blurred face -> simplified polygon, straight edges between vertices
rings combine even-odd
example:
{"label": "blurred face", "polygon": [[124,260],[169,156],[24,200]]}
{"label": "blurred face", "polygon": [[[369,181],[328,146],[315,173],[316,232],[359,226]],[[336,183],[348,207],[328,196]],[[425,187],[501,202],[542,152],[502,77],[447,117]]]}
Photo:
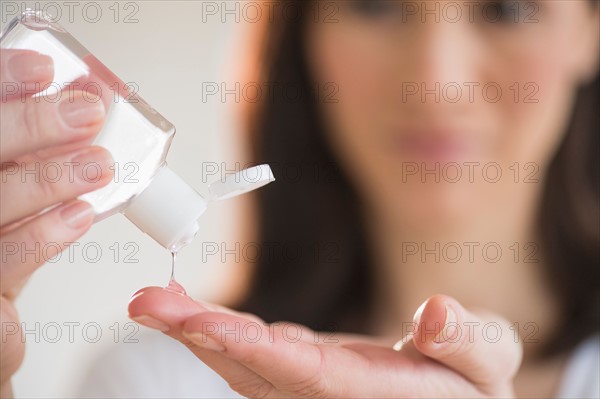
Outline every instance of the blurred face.
{"label": "blurred face", "polygon": [[371,208],[388,219],[400,222],[408,228],[423,228],[455,224],[466,217],[498,214],[539,193],[546,169],[564,135],[572,110],[577,86],[594,77],[598,55],[598,13],[587,0],[543,1],[476,1],[348,1],[322,2],[319,12],[308,23],[306,34],[307,58],[313,77],[322,85],[335,82],[337,103],[320,102],[326,123],[328,138],[337,157]]}

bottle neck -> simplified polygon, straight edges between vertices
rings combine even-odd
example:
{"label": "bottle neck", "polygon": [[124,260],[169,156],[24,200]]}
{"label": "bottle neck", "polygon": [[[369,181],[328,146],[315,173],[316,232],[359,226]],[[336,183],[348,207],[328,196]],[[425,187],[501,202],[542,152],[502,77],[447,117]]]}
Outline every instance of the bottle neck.
{"label": "bottle neck", "polygon": [[197,220],[205,211],[207,207],[207,201],[168,167],[163,165],[157,172],[150,183],[142,192],[132,199],[130,203],[123,213],[134,224],[164,247],[174,252],[191,242],[199,229]]}

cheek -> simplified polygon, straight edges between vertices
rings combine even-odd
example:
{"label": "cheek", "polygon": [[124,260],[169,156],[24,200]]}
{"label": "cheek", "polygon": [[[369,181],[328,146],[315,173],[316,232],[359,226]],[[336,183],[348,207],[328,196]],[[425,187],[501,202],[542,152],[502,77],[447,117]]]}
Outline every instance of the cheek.
{"label": "cheek", "polygon": [[362,128],[372,128],[383,108],[385,87],[390,78],[383,73],[385,67],[379,50],[376,45],[377,41],[360,40],[352,30],[333,29],[329,32],[319,35],[319,39],[312,48],[313,71],[320,82],[333,82],[338,90],[336,97],[338,101],[334,103],[323,104],[329,121],[336,128],[332,130],[333,134],[353,135]]}
{"label": "cheek", "polygon": [[558,37],[539,40],[540,45],[536,46],[529,51],[506,58],[506,63],[498,71],[497,75],[503,79],[503,86],[510,89],[505,91],[501,104],[498,104],[496,115],[500,116],[498,133],[499,135],[497,156],[507,162],[535,162],[542,172],[546,169],[561,141],[567,128],[573,108],[577,84],[577,78],[573,61],[569,57],[569,45],[566,34],[559,36],[560,30],[554,32]]}
{"label": "cheek", "polygon": [[[586,26],[590,26],[589,13],[586,2],[577,5],[569,2],[547,2],[539,16],[540,23],[526,28],[522,38],[524,45],[511,47],[507,40],[501,44],[500,52],[506,55],[503,68],[510,79],[520,82],[520,91],[518,96],[505,104],[504,118],[508,122],[503,130],[510,139],[504,141],[504,156],[512,156],[538,163],[541,170],[546,168],[564,136],[573,108],[576,91],[581,75],[584,59],[580,43],[586,43]],[[538,92],[530,99],[536,102],[526,102],[527,93],[532,94],[534,90]],[[524,90],[524,84],[529,84],[529,90]],[[514,92],[510,92],[508,97],[513,97]],[[586,47],[585,52],[590,52]]]}
{"label": "cheek", "polygon": [[[546,169],[562,139],[568,123],[573,101],[574,91],[571,85],[565,84],[564,76],[558,73],[553,76],[549,74],[544,75],[536,74],[536,80],[521,86],[521,98],[520,102],[512,101],[506,108],[505,122],[507,122],[503,129],[506,138],[502,147],[503,153],[498,155],[508,162],[512,161],[536,163],[542,172]],[[531,94],[531,100],[536,102],[528,103],[524,102],[523,98]]]}
{"label": "cheek", "polygon": [[334,82],[337,92],[335,96],[337,102],[320,103],[326,126],[326,133],[335,154],[354,181],[359,183],[362,192],[368,191],[371,184],[376,184],[376,176],[384,176],[385,164],[379,161],[381,148],[378,144],[378,134],[385,126],[386,119],[390,116],[389,108],[390,100],[393,96],[389,82],[393,77],[390,73],[385,49],[379,40],[355,32],[365,32],[339,23],[339,26],[322,26],[310,32],[308,39],[310,53],[308,54],[309,66],[315,78],[321,84]]}

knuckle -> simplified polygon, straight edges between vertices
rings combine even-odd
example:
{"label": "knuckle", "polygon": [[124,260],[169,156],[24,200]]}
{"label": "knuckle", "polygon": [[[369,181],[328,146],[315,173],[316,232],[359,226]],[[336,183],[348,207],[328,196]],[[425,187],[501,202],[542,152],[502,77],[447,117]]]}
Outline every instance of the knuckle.
{"label": "knuckle", "polygon": [[497,363],[498,373],[499,376],[504,376],[506,380],[511,380],[515,376],[519,369],[521,364],[523,352],[523,348],[521,342],[508,342],[509,347],[505,352],[504,356],[500,356]]}
{"label": "knuckle", "polygon": [[24,241],[33,244],[34,248],[45,245],[49,240],[48,234],[45,223],[31,223],[27,228],[25,235]]}
{"label": "knuckle", "polygon": [[475,337],[470,334],[463,333],[460,337],[458,341],[449,345],[449,349],[445,353],[443,357],[447,358],[459,356],[464,357],[468,357],[472,355],[472,353],[476,347]]}
{"label": "knuckle", "polygon": [[54,181],[50,181],[44,178],[41,173],[36,176],[36,184],[25,183],[30,184],[31,188],[29,191],[30,199],[33,201],[39,202],[40,198],[50,199],[54,199],[59,197],[60,191],[60,186],[59,182]]}
{"label": "knuckle", "polygon": [[25,101],[24,103],[23,118],[25,130],[24,134],[26,139],[36,142],[43,139],[43,127],[44,119],[42,115],[42,110],[38,103],[34,101]]}
{"label": "knuckle", "polygon": [[313,398],[318,398],[329,397],[327,389],[323,379],[319,373],[311,376],[304,380],[290,384],[285,387],[282,387],[282,389],[300,397]]}
{"label": "knuckle", "polygon": [[260,364],[262,360],[260,355],[254,351],[245,351],[239,355],[239,360],[242,364],[246,364],[251,365]]}
{"label": "knuckle", "polygon": [[319,365],[312,374],[303,379],[285,385],[280,389],[289,392],[296,396],[301,397],[314,398],[331,397],[331,393],[329,390],[325,380],[322,376],[325,375],[325,357],[322,349],[318,345],[317,347],[319,358]]}
{"label": "knuckle", "polygon": [[231,389],[239,393],[244,396],[255,398],[264,398],[268,397],[273,390],[273,386],[269,381],[262,379],[258,381],[250,379],[245,378],[239,380],[230,382],[229,385]]}

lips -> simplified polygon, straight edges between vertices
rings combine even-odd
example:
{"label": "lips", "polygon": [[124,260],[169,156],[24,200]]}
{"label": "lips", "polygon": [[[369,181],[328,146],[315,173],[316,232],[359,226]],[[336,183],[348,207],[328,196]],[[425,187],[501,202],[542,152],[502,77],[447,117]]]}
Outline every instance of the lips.
{"label": "lips", "polygon": [[431,162],[453,162],[466,161],[476,158],[474,140],[461,133],[447,131],[419,130],[397,132],[393,137],[393,147],[396,153],[402,156],[402,158],[416,161]]}

